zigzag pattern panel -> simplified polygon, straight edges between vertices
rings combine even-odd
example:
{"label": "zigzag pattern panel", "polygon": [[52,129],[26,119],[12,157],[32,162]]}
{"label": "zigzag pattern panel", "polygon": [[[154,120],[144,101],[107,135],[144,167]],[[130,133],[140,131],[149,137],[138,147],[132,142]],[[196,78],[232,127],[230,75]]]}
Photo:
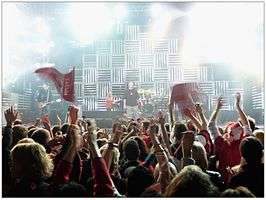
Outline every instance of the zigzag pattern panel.
{"label": "zigzag pattern panel", "polygon": [[96,110],[96,101],[94,97],[85,97],[84,99],[84,103],[82,109],[85,111],[92,111]]}
{"label": "zigzag pattern panel", "polygon": [[140,40],[140,53],[143,54],[152,54],[153,52],[153,44],[152,40],[144,39],[146,40],[142,39],[144,40]]}
{"label": "zigzag pattern panel", "polygon": [[112,86],[112,92],[113,96],[118,96],[122,97],[124,95],[125,89],[125,83],[113,83]]}
{"label": "zigzag pattern panel", "polygon": [[106,109],[105,102],[106,102],[105,98],[99,98],[97,101],[97,110],[101,111],[105,111]]}
{"label": "zigzag pattern panel", "polygon": [[138,40],[139,26],[137,25],[129,25],[125,27],[125,39],[128,40]]}
{"label": "zigzag pattern panel", "polygon": [[78,98],[83,96],[82,83],[75,83],[75,93]]}
{"label": "zigzag pattern panel", "polygon": [[155,85],[154,87],[155,83],[154,82],[148,83],[150,82],[145,83],[141,82],[139,85],[139,88],[147,90],[154,90],[155,92]]}
{"label": "zigzag pattern panel", "polygon": [[207,81],[208,79],[208,67],[204,66],[200,66],[199,75],[200,82],[201,81]]}
{"label": "zigzag pattern panel", "polygon": [[114,55],[119,55],[124,54],[124,41],[122,40],[113,40],[111,44],[111,48],[113,56]]}
{"label": "zigzag pattern panel", "polygon": [[96,69],[84,68],[83,71],[83,82],[86,83],[94,83],[96,82],[96,78],[97,76],[96,77],[97,72],[96,74]]}
{"label": "zigzag pattern panel", "polygon": [[153,80],[153,70],[150,66],[150,68],[145,68],[141,67],[140,70],[140,82],[152,82]]}
{"label": "zigzag pattern panel", "polygon": [[126,69],[125,72],[125,81],[128,82],[132,81],[134,82],[138,82],[140,78],[139,75],[139,69]]}
{"label": "zigzag pattern panel", "polygon": [[199,82],[199,86],[200,90],[203,94],[214,95],[215,93],[215,86],[214,82],[209,81],[207,82]]}
{"label": "zigzag pattern panel", "polygon": [[125,65],[125,56],[123,55],[113,55],[112,58],[112,68],[120,67],[124,67]]}
{"label": "zigzag pattern panel", "polygon": [[92,97],[97,95],[97,89],[96,84],[84,84],[84,96],[87,97]]}
{"label": "zigzag pattern panel", "polygon": [[155,86],[156,95],[161,96],[163,96],[164,97],[169,95],[169,87],[168,83],[156,83]]}
{"label": "zigzag pattern panel", "polygon": [[111,90],[111,88],[110,83],[98,83],[97,86],[97,97],[100,98],[105,98],[107,96],[108,92],[112,91]]}
{"label": "zigzag pattern panel", "polygon": [[154,57],[154,64],[156,68],[167,68],[168,61],[167,56],[168,58],[167,54],[161,53],[159,54],[155,54]]}
{"label": "zigzag pattern panel", "polygon": [[111,58],[109,54],[98,54],[97,59],[97,67],[100,68],[109,68],[110,66],[110,58]]}
{"label": "zigzag pattern panel", "polygon": [[244,91],[242,83],[238,81],[228,81],[228,85],[227,92],[231,94],[236,94],[238,92],[242,94],[243,94]]}
{"label": "zigzag pattern panel", "polygon": [[111,82],[111,70],[109,69],[99,69],[98,72],[97,81],[100,82]]}
{"label": "zigzag pattern panel", "polygon": [[139,53],[140,47],[140,41],[138,40],[126,40],[125,43],[125,52],[126,54],[133,53]]}
{"label": "zigzag pattern panel", "polygon": [[252,92],[251,90],[252,100],[252,105],[253,109],[263,109],[264,107],[263,101],[264,102],[263,90],[255,85],[253,86],[252,87]]}
{"label": "zigzag pattern panel", "polygon": [[87,55],[83,55],[82,60],[83,67],[87,67],[94,68],[92,67],[96,68],[97,67],[97,63],[96,54],[85,54]]}
{"label": "zigzag pattern panel", "polygon": [[144,67],[153,67],[154,64],[153,59],[153,55],[151,54],[143,54],[139,55],[139,65],[141,68]]}
{"label": "zigzag pattern panel", "polygon": [[78,83],[76,82],[82,83],[83,81],[83,70],[79,68],[75,68],[75,82]]}
{"label": "zigzag pattern panel", "polygon": [[169,48],[169,54],[175,54],[179,52],[178,43],[178,39],[170,39],[168,45],[169,45],[168,50]]}
{"label": "zigzag pattern panel", "polygon": [[96,51],[95,42],[92,43],[83,48],[84,55],[85,54],[96,54]]}
{"label": "zigzag pattern panel", "polygon": [[215,83],[214,81],[215,87],[215,95],[223,95],[227,93],[228,83],[227,81],[216,81]]}
{"label": "zigzag pattern panel", "polygon": [[183,69],[180,67],[169,67],[169,82],[179,82],[183,80]]}
{"label": "zigzag pattern panel", "polygon": [[138,55],[136,54],[126,54],[126,68],[137,68],[138,66]]}
{"label": "zigzag pattern panel", "polygon": [[96,43],[97,51],[96,49],[97,54],[109,54],[111,51],[111,41],[107,40],[100,40],[96,41]]}
{"label": "zigzag pattern panel", "polygon": [[183,80],[186,81],[197,81],[199,80],[198,73],[198,68],[184,68],[183,71]]}
{"label": "zigzag pattern panel", "polygon": [[182,59],[180,55],[178,54],[169,54],[168,57],[168,66],[171,67],[181,67],[182,65]]}
{"label": "zigzag pattern panel", "polygon": [[168,69],[154,69],[154,81],[157,82],[168,82]]}
{"label": "zigzag pattern panel", "polygon": [[112,83],[123,83],[124,81],[124,69],[122,68],[115,68],[113,69],[112,70]]}
{"label": "zigzag pattern panel", "polygon": [[157,53],[163,53],[161,52],[167,53],[168,51],[168,40],[166,39],[162,40],[158,40],[154,41],[154,52]]}

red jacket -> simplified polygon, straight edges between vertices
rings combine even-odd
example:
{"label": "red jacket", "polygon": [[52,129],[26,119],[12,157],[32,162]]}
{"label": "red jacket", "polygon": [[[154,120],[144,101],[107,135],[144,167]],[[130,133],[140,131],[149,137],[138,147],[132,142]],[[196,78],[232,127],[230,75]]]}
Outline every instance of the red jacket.
{"label": "red jacket", "polygon": [[[114,191],[112,181],[108,170],[105,161],[101,156],[100,158],[96,158],[91,160],[92,171],[93,177],[94,182],[93,193],[95,197],[113,197],[114,195]],[[53,177],[54,183],[55,185],[67,183],[69,181],[69,177],[72,169],[72,163],[62,160],[60,160],[57,167]]]}

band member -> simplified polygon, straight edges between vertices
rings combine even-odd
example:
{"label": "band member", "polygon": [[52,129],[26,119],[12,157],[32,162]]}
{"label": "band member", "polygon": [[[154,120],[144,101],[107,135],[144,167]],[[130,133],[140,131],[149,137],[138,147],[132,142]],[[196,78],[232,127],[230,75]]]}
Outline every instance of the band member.
{"label": "band member", "polygon": [[140,98],[140,97],[137,91],[134,87],[134,83],[129,81],[127,90],[125,91],[124,102],[124,109],[126,110],[127,114],[127,116],[133,118],[137,118],[138,116],[138,102]]}
{"label": "band member", "polygon": [[107,111],[111,111],[113,107],[113,99],[112,94],[110,91],[107,95],[106,100],[106,107]]}
{"label": "band member", "polygon": [[39,87],[34,95],[34,99],[36,103],[36,108],[38,113],[39,111],[39,114],[44,115],[42,114],[47,114],[48,110],[47,105],[51,100],[52,96],[48,86],[44,84],[45,85],[39,86]]}

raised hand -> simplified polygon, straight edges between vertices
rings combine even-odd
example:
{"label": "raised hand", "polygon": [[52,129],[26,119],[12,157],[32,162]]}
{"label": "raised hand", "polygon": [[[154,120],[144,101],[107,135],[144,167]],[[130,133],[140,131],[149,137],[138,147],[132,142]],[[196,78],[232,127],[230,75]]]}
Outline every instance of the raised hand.
{"label": "raised hand", "polygon": [[8,126],[12,126],[12,125],[17,118],[18,116],[18,112],[14,110],[13,106],[12,106],[4,112],[5,118]]}
{"label": "raised hand", "polygon": [[223,104],[222,100],[223,101],[222,96],[221,95],[217,100],[217,102],[216,109],[219,110],[222,108]]}
{"label": "raised hand", "polygon": [[184,157],[191,157],[191,152],[194,140],[195,140],[195,135],[193,131],[188,131],[183,134],[182,143],[182,148]]}
{"label": "raised hand", "polygon": [[72,105],[73,106],[69,106],[69,113],[70,123],[73,124],[77,124],[78,116],[78,112],[79,110],[76,106]]}
{"label": "raised hand", "polygon": [[203,112],[202,109],[202,105],[200,103],[196,103],[195,106],[195,108],[198,113],[202,113]]}
{"label": "raised hand", "polygon": [[74,124],[70,125],[68,134],[70,138],[70,146],[71,146],[77,149],[81,146],[81,137],[79,127],[76,125],[72,125]]}
{"label": "raised hand", "polygon": [[236,102],[236,106],[240,106],[241,96],[241,94],[240,93],[236,93],[235,97],[236,101],[235,104]]}
{"label": "raised hand", "polygon": [[185,108],[183,111],[183,112],[185,115],[186,116],[190,118],[193,117],[191,110],[189,108]]}
{"label": "raised hand", "polygon": [[158,122],[161,124],[165,124],[165,116],[160,110],[158,113]]}

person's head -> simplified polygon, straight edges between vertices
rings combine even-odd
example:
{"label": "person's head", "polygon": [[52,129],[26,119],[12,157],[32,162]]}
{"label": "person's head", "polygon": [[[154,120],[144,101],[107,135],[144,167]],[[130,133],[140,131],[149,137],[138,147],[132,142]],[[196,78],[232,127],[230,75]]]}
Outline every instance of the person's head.
{"label": "person's head", "polygon": [[13,137],[12,144],[11,146],[12,146],[16,145],[18,141],[24,138],[28,137],[27,131],[28,133],[28,131],[26,127],[22,125],[16,125],[12,127],[13,133],[12,132]]}
{"label": "person's head", "polygon": [[129,173],[127,180],[127,197],[139,197],[145,190],[147,188],[153,184],[155,182],[152,174],[149,170],[144,167],[140,166],[136,167]]}
{"label": "person's head", "polygon": [[230,123],[230,124],[227,129],[227,133],[228,137],[235,141],[240,140],[242,135],[243,135],[243,129],[239,123],[237,122],[233,123]]}
{"label": "person's head", "polygon": [[140,152],[140,159],[145,160],[146,157],[148,153],[148,149],[146,144],[140,137],[136,136],[132,138],[138,143],[138,145]]}
{"label": "person's head", "polygon": [[20,142],[19,140],[17,144],[26,143],[34,143],[35,141],[31,138],[24,138],[20,140]]}
{"label": "person's head", "polygon": [[47,147],[48,142],[51,140],[50,134],[48,130],[41,128],[40,128],[35,131],[33,133],[31,137],[35,142],[37,142],[45,147]]}
{"label": "person's head", "polygon": [[108,141],[106,138],[105,138],[101,139],[97,139],[97,143],[99,148],[100,148],[109,142]]}
{"label": "person's head", "polygon": [[[111,159],[112,157],[111,161],[110,170],[109,168],[110,173],[112,173],[116,170],[118,169],[119,165],[120,152],[119,152],[118,148],[112,148],[110,151],[111,156],[112,154]],[[103,156],[103,154],[106,150],[107,152],[108,146],[108,144],[106,144],[100,148],[100,151]]]}
{"label": "person's head", "polygon": [[62,185],[55,191],[55,196],[58,197],[87,197],[88,195],[85,187],[82,185],[75,182],[70,182]]}
{"label": "person's head", "polygon": [[262,159],[263,153],[263,148],[261,142],[254,137],[252,136],[250,136],[243,139],[240,144],[240,149],[241,155],[244,159],[246,161],[247,165],[250,165],[255,166],[260,164]]}
{"label": "person's head", "polygon": [[221,197],[254,197],[256,196],[245,187],[241,186],[238,187],[234,189],[230,189],[230,188],[221,193]]}
{"label": "person's head", "polygon": [[61,128],[61,131],[63,135],[67,134],[68,128],[69,128],[69,124],[68,123],[64,123]]}
{"label": "person's head", "polygon": [[258,129],[253,132],[254,135],[262,144],[264,147],[264,131],[260,129]]}
{"label": "person's head", "polygon": [[147,131],[149,127],[150,123],[149,121],[143,121],[142,124],[144,130]]}
{"label": "person's head", "polygon": [[187,128],[188,130],[196,132],[197,130],[197,129],[194,124],[191,120],[188,120],[187,124]]}
{"label": "person's head", "polygon": [[31,138],[33,133],[39,128],[34,127],[36,128],[33,128],[29,129],[28,133],[28,137]]}
{"label": "person's head", "polygon": [[175,140],[179,140],[180,142],[181,138],[182,140],[183,134],[186,130],[187,132],[187,128],[185,124],[178,122],[174,125],[174,127],[173,131]]}
{"label": "person's head", "polygon": [[12,176],[16,178],[27,177],[50,177],[52,174],[54,166],[52,161],[49,157],[49,156],[46,152],[45,148],[41,145],[35,142],[33,142],[28,143],[21,143],[14,146],[11,151],[11,163],[12,161],[11,168]]}
{"label": "person's head", "polygon": [[18,119],[16,119],[13,124],[16,125],[22,125],[22,123],[23,125],[22,120]]}
{"label": "person's head", "polygon": [[194,165],[191,165],[184,167],[181,171],[170,183],[166,189],[166,191],[164,195],[166,197],[212,197],[217,196],[217,189],[212,183],[210,180],[209,176],[203,172],[202,171],[198,166]]}
{"label": "person's head", "polygon": [[195,161],[195,164],[200,167],[203,171],[207,170],[208,166],[208,162],[207,155],[206,151],[204,147],[200,142],[196,141],[194,141],[192,148],[192,156]]}
{"label": "person's head", "polygon": [[53,138],[54,137],[58,135],[61,135],[62,134],[61,129],[59,125],[54,125],[52,129]]}
{"label": "person's head", "polygon": [[[160,171],[159,164],[157,163],[154,170],[153,174],[155,181],[160,182],[161,179],[165,177],[163,177],[161,176]],[[174,164],[170,162],[167,163],[169,163],[170,171],[170,175],[169,179],[172,180],[177,174],[177,170]]]}
{"label": "person's head", "polygon": [[127,140],[124,144],[124,149],[123,147],[124,154],[127,160],[131,161],[138,160],[140,155],[140,152],[138,144],[135,140],[130,138],[130,139]]}
{"label": "person's head", "polygon": [[133,82],[129,82],[128,85],[128,87],[131,91],[134,87],[134,83]]}

